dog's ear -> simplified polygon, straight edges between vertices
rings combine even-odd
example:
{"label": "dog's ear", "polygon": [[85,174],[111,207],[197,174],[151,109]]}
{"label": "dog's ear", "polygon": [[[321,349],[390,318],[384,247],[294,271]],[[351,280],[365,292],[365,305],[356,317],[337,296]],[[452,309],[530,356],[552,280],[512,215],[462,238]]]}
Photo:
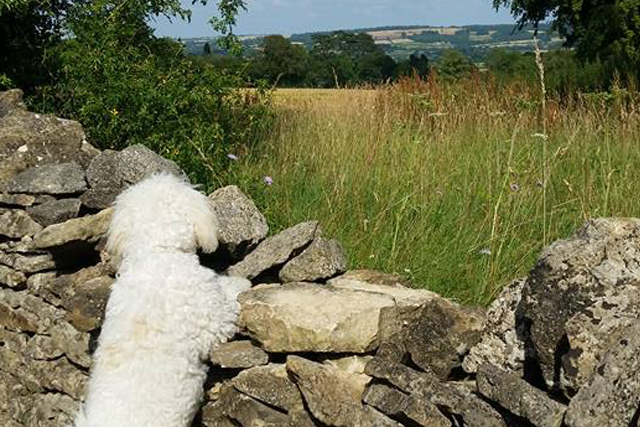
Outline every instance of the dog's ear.
{"label": "dog's ear", "polygon": [[197,245],[206,253],[214,253],[218,246],[218,231],[219,229],[218,220],[213,208],[208,198],[203,196],[201,200],[205,206],[202,206],[193,213],[193,223],[196,240]]}

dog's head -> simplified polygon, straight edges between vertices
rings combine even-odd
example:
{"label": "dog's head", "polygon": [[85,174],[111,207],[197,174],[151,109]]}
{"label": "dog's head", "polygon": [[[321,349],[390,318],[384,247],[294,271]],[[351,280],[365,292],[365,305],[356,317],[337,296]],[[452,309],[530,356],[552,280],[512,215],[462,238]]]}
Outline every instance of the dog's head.
{"label": "dog's head", "polygon": [[215,251],[218,245],[218,221],[208,198],[184,180],[169,174],[156,174],[128,188],[116,198],[113,218],[109,228],[106,249],[117,261],[130,253],[158,250],[194,252],[199,248],[208,253]]}

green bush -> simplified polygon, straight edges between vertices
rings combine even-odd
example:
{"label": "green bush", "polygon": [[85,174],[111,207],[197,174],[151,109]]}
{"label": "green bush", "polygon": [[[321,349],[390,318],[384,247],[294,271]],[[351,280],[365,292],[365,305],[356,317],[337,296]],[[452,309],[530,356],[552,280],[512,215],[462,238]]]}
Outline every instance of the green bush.
{"label": "green bush", "polygon": [[30,101],[38,109],[80,121],[84,126],[90,141],[102,149],[121,149],[132,144],[141,143],[182,166],[193,181],[213,186],[224,180],[228,160],[226,155],[252,143],[268,118],[268,103],[263,91],[244,91],[242,75],[220,71],[209,64],[194,62],[185,56],[182,45],[170,40],[155,38],[145,20],[148,12],[144,3],[124,2],[115,11],[109,2],[99,1],[72,11],[68,24],[73,35],[51,51],[49,68],[54,70],[54,83],[41,89]]}

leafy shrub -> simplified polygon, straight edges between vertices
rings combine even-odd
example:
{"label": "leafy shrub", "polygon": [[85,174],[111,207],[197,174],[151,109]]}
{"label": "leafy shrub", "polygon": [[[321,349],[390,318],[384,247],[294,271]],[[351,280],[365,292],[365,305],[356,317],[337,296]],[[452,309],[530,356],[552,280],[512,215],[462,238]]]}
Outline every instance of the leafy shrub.
{"label": "leafy shrub", "polygon": [[50,61],[56,61],[50,68],[55,71],[54,83],[42,89],[31,101],[37,108],[80,121],[84,126],[90,140],[101,149],[121,149],[132,144],[140,143],[177,162],[187,171],[193,181],[213,185],[223,180],[227,162],[226,154],[252,142],[268,117],[268,104],[263,92],[242,90],[243,82],[241,75],[217,71],[211,64],[193,62],[185,56],[182,46],[174,41],[155,38],[145,21],[149,11],[146,2],[124,2],[114,9],[110,2],[98,1],[73,11],[68,24],[74,36],[61,43],[51,52]]}

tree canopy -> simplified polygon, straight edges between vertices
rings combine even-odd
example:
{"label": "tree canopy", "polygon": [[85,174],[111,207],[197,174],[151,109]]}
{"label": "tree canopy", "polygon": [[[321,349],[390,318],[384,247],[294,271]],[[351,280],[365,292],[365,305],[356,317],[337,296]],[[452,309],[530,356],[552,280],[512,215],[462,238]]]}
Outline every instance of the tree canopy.
{"label": "tree canopy", "polygon": [[640,66],[640,0],[492,0],[496,8],[509,7],[521,27],[530,23],[536,26],[548,18],[553,20],[554,26],[565,39],[568,46],[573,46],[582,60],[602,60],[619,70],[638,74]]}

